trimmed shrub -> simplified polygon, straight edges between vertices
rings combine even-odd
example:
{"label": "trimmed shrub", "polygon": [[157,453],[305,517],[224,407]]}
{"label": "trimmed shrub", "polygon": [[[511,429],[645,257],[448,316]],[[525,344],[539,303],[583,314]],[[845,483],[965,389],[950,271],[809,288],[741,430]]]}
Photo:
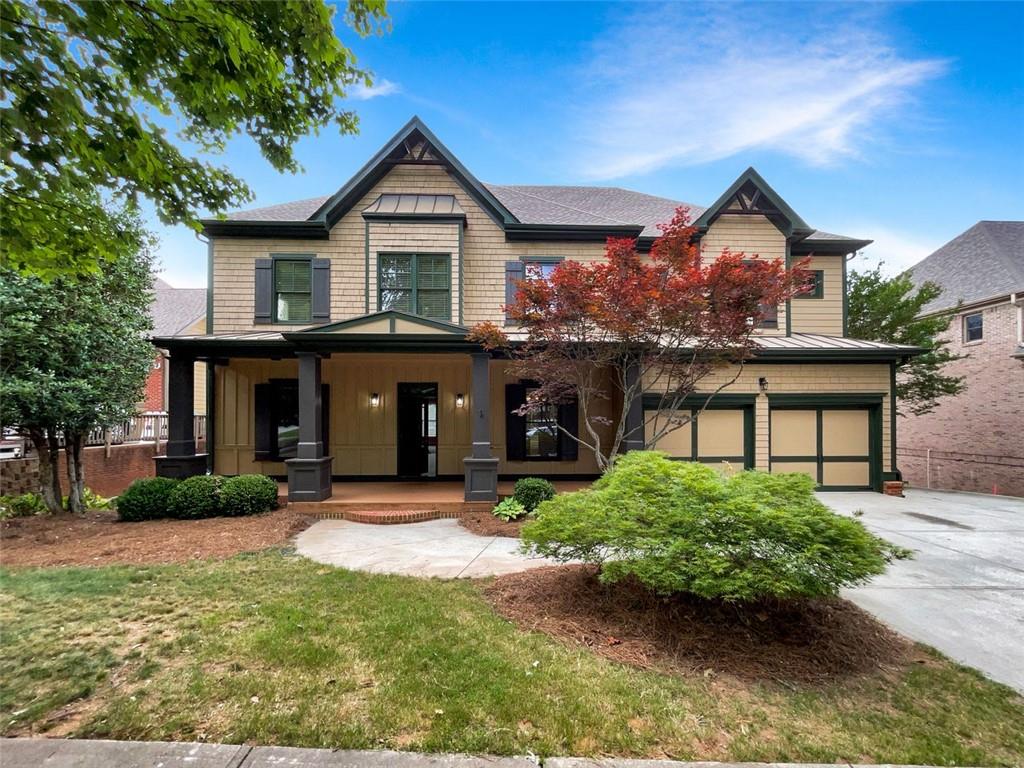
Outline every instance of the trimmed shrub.
{"label": "trimmed shrub", "polygon": [[180,519],[196,519],[212,517],[221,514],[221,488],[224,478],[220,476],[208,475],[196,475],[183,480],[171,491],[169,499],[169,511],[171,516]]}
{"label": "trimmed shrub", "polygon": [[555,489],[551,482],[543,478],[529,477],[520,479],[515,482],[513,496],[525,508],[528,513],[534,512],[541,503],[555,497]]}
{"label": "trimmed shrub", "polygon": [[528,510],[514,497],[507,497],[496,505],[492,512],[494,516],[507,522],[517,519],[526,515]]}
{"label": "trimmed shrub", "polygon": [[120,520],[132,522],[164,518],[170,516],[169,505],[170,497],[180,481],[171,478],[159,477],[137,479],[121,494],[116,499],[114,503]]}
{"label": "trimmed shrub", "polygon": [[910,557],[910,552],[871,534],[859,521],[836,515],[813,495],[814,482],[805,474],[769,474],[747,470],[727,478],[706,464],[672,461],[664,453],[635,451],[623,455],[590,489],[559,495],[544,505],[522,531],[523,547],[532,552],[562,561],[579,560],[600,565],[602,582],[613,583],[631,576],[659,594],[687,592],[706,598],[744,601],[771,598],[833,596],[843,587],[857,586],[884,572],[890,561]]}
{"label": "trimmed shrub", "polygon": [[226,478],[220,489],[222,514],[230,516],[244,516],[264,513],[277,508],[278,488],[277,483],[269,477],[257,474],[252,474]]}

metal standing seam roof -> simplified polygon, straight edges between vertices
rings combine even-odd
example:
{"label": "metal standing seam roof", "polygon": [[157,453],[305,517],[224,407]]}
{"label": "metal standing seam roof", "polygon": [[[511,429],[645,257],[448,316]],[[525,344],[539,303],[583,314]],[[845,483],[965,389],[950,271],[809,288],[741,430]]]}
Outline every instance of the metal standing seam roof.
{"label": "metal standing seam roof", "polygon": [[464,211],[453,194],[400,194],[384,193],[379,196],[361,212],[365,214],[437,215],[464,216]]}
{"label": "metal standing seam roof", "polygon": [[[690,209],[691,220],[697,219],[707,209],[698,205],[616,187],[545,185],[507,185],[485,184],[486,188],[522,223],[545,225],[622,225],[643,226],[641,237],[657,237],[662,233],[657,225],[669,223],[678,207],[684,206]],[[331,196],[321,196],[312,198],[226,214],[229,221],[261,222],[307,222]],[[436,206],[444,198],[450,198],[458,205],[453,195],[383,194],[364,210],[368,213],[385,213],[373,206],[398,205],[389,198],[433,198]],[[815,230],[806,241],[837,242],[855,239],[846,236]]]}
{"label": "metal standing seam roof", "polygon": [[954,307],[960,302],[971,304],[1017,292],[1024,292],[1024,221],[987,221],[983,219],[908,270],[912,280],[917,287],[929,281],[937,284],[944,290],[941,295],[921,309],[924,314]]}

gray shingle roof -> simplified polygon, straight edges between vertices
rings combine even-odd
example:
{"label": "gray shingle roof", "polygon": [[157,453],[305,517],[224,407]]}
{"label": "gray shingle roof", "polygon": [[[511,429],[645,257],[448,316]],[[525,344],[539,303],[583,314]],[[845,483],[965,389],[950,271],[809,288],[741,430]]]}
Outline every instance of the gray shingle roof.
{"label": "gray shingle roof", "polygon": [[[485,184],[486,188],[521,222],[527,224],[602,225],[643,225],[642,237],[655,237],[661,234],[657,225],[668,223],[679,205],[690,208],[691,220],[695,220],[706,210],[702,206],[616,187],[540,185],[507,185]],[[227,214],[228,219],[234,221],[259,221],[290,222],[307,221],[330,196],[312,198]],[[841,241],[853,238],[815,230],[808,239],[822,241]]]}
{"label": "gray shingle roof", "polygon": [[914,284],[920,286],[927,281],[937,283],[943,290],[942,294],[921,310],[926,313],[954,307],[959,301],[969,304],[1006,295],[1013,292],[1024,292],[1024,221],[981,221],[941,247],[909,270]]}
{"label": "gray shingle roof", "polygon": [[207,293],[205,288],[191,289],[174,288],[158,277],[154,279],[154,298],[150,309],[153,320],[153,329],[150,336],[157,337],[172,336],[191,325],[204,316],[206,312]]}

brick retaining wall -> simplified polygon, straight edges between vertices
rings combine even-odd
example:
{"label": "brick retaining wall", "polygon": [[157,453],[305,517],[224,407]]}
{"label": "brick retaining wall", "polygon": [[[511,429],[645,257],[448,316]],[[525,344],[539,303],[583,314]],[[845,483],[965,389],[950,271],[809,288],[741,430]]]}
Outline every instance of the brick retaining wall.
{"label": "brick retaining wall", "polygon": [[[163,454],[163,442],[158,455],[152,442],[110,445],[108,458],[106,446],[87,447],[83,449],[83,465],[86,486],[102,496],[109,497],[118,495],[137,478],[155,476],[154,456]],[[33,457],[0,461],[0,495],[17,495],[38,490],[38,459]],[[62,450],[61,455],[61,478],[63,490],[67,493],[66,468]],[[199,440],[199,451],[205,450],[205,442]]]}

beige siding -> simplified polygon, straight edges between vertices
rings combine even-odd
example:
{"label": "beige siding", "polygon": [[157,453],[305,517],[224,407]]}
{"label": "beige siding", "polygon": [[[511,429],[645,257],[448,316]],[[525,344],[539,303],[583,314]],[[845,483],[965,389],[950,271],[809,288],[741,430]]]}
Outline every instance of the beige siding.
{"label": "beige siding", "polygon": [[[734,215],[724,214],[714,221],[701,241],[702,259],[707,260],[717,259],[727,247],[732,253],[743,253],[746,257],[758,256],[763,259],[786,260],[786,241],[781,231],[765,217],[760,215]],[[781,304],[778,313],[778,328],[758,330],[763,335],[784,335],[786,327],[786,306]]]}
{"label": "beige siding", "polygon": [[840,255],[811,257],[806,269],[823,271],[824,284],[823,297],[819,299],[809,298],[796,298],[791,301],[791,332],[796,333],[810,333],[837,336],[843,336],[842,314],[843,310],[843,261],[845,257]]}

